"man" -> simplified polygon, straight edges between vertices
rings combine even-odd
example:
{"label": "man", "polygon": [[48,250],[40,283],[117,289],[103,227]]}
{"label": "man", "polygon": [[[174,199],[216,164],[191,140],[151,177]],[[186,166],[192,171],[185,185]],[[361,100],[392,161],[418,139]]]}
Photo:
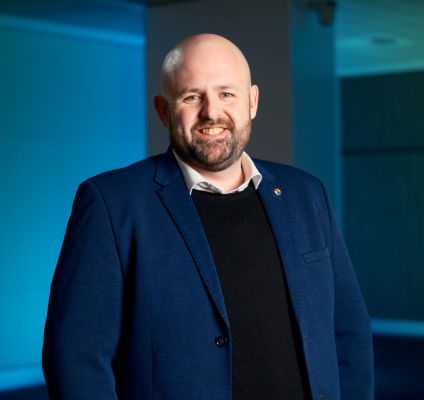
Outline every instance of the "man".
{"label": "man", "polygon": [[369,321],[349,259],[326,192],[319,180],[295,168],[257,160],[253,161],[244,153],[258,105],[258,88],[251,84],[248,64],[239,49],[222,37],[207,34],[189,37],[177,45],[166,57],[162,71],[163,94],[155,97],[154,104],[161,122],[169,129],[171,148],[163,155],[152,157],[123,169],[108,172],[90,179],[79,187],[52,285],[43,350],[43,367],[51,399],[208,399],[212,400],[289,399],[373,399],[372,349]]}

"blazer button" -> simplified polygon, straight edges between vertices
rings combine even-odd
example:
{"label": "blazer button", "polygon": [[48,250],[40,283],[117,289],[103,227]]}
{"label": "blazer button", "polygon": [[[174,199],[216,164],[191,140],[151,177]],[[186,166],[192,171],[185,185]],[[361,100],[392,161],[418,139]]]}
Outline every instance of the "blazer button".
{"label": "blazer button", "polygon": [[221,337],[217,337],[215,340],[216,345],[221,348],[225,347],[228,341],[228,339],[224,337],[220,336]]}

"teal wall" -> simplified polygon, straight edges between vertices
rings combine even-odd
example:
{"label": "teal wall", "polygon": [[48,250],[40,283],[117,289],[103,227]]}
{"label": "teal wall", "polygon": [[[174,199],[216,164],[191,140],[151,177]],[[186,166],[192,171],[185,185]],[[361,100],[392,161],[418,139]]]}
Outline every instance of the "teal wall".
{"label": "teal wall", "polygon": [[23,28],[0,27],[0,248],[0,368],[41,361],[42,338],[50,285],[77,187],[85,179],[106,170],[125,166],[146,156],[145,75],[144,45],[137,46],[99,40],[81,35],[66,35],[28,31]]}
{"label": "teal wall", "polygon": [[343,104],[343,166],[344,234],[370,316],[376,318],[424,320],[424,72],[415,72],[343,79],[341,84]]}
{"label": "teal wall", "polygon": [[291,17],[290,22],[290,36],[291,52],[290,56],[291,70],[291,94],[292,108],[291,112],[292,126],[292,165],[310,173],[321,180],[328,191],[338,219],[341,220],[340,181],[340,145],[338,125],[338,99],[337,82],[334,72],[335,55],[334,44],[334,24],[323,25],[320,20],[320,14],[312,9],[301,7],[295,2],[290,2]]}

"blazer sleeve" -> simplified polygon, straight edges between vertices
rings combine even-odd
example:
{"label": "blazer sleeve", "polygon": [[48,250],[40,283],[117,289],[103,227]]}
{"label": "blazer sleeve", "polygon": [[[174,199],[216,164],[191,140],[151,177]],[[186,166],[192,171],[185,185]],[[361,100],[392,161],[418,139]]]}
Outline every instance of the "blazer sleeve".
{"label": "blazer sleeve", "polygon": [[334,279],[334,303],[334,318],[335,336],[339,373],[341,400],[374,400],[373,354],[371,329],[370,322],[349,255],[338,225],[327,191],[323,187],[329,217],[331,237],[329,247]]}
{"label": "blazer sleeve", "polygon": [[123,281],[120,262],[108,213],[102,197],[98,189],[90,180],[80,184],[75,198],[70,219],[68,223],[64,241],[52,282],[43,345],[43,369],[49,394],[51,400],[58,399],[98,399],[107,400],[117,399],[112,362],[117,351],[121,327],[123,296]]}

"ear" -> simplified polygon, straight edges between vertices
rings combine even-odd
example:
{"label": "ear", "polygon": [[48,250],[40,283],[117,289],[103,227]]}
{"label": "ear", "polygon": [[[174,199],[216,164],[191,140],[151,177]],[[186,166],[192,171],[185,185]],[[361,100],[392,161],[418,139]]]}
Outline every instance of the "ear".
{"label": "ear", "polygon": [[258,104],[259,90],[257,85],[252,85],[250,91],[250,109],[251,119],[255,118],[255,117],[257,113]]}
{"label": "ear", "polygon": [[168,127],[169,118],[168,111],[168,107],[167,102],[163,95],[158,94],[154,96],[154,107],[157,113],[159,118],[165,127]]}

